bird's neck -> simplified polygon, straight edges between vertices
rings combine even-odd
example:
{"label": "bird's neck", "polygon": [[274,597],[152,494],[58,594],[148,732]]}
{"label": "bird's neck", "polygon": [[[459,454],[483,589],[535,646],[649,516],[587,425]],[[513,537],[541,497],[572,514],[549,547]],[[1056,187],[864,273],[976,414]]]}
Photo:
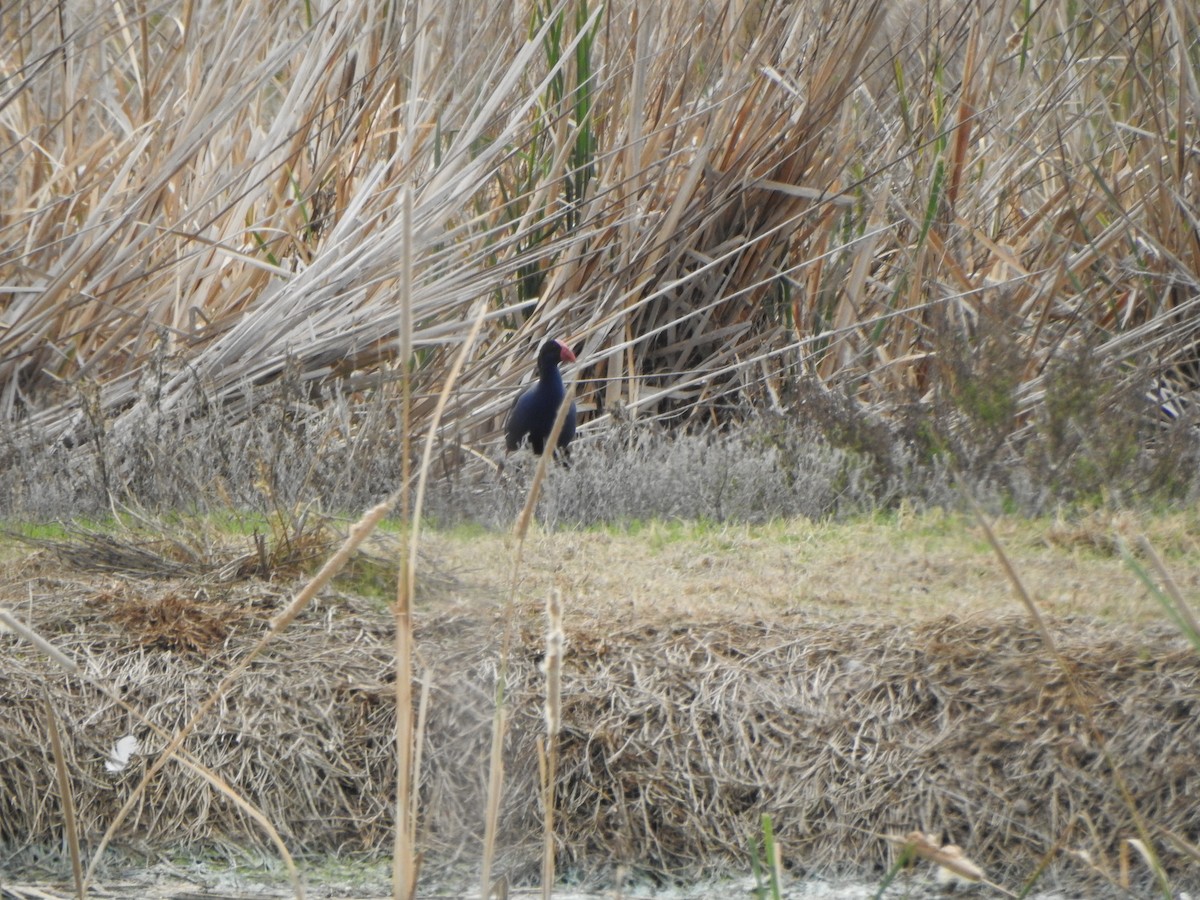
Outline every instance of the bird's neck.
{"label": "bird's neck", "polygon": [[539,374],[539,383],[551,390],[560,391],[563,389],[563,382],[560,370],[554,365],[550,365],[542,368]]}

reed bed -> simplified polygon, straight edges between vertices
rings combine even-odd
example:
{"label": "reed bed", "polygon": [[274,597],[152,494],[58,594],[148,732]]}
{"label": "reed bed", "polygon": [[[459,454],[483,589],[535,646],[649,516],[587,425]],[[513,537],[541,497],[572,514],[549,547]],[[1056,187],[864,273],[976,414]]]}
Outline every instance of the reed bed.
{"label": "reed bed", "polygon": [[[895,855],[889,839],[919,829],[966,848],[991,879],[1014,888],[1047,863],[1040,885],[1085,884],[1099,897],[1124,875],[1136,888],[1151,879],[1121,848],[1134,826],[1105,761],[1035,627],[1015,618],[900,623],[868,618],[831,623],[795,616],[771,622],[726,618],[675,624],[625,624],[605,614],[574,610],[565,596],[555,766],[539,772],[537,746],[546,736],[544,618],[536,606],[519,607],[506,674],[508,721],[493,873],[513,883],[536,883],[544,862],[543,797],[552,797],[558,872],[601,881],[624,872],[661,879],[687,879],[714,872],[745,871],[762,814],[770,814],[783,861],[792,874],[883,871]],[[270,819],[295,855],[391,852],[396,790],[394,620],[387,611],[348,596],[329,594],[307,609],[233,685],[187,741],[188,756],[211,766]],[[26,621],[166,730],[180,728],[287,601],[282,589],[254,580],[198,593],[195,581],[92,580],[48,574],[31,584]],[[1182,850],[1200,831],[1195,805],[1200,665],[1193,649],[1166,630],[1135,634],[1082,620],[1060,620],[1050,626],[1104,740],[1158,841],[1162,861],[1177,890],[1195,889],[1196,863]],[[161,746],[110,700],[5,635],[9,648],[0,659],[1,847],[12,864],[62,838],[55,788],[44,710],[47,694],[60,719],[85,854]],[[510,622],[496,606],[443,597],[417,617],[414,679],[431,695],[423,728],[416,844],[425,878],[475,867],[481,854],[500,641]],[[160,846],[242,855],[247,847],[269,852],[268,838],[204,779],[172,764],[153,781],[114,840],[129,853]],[[145,745],[123,773],[104,770],[116,741],[131,732]],[[553,791],[544,790],[545,771],[557,772]]]}
{"label": "reed bed", "polygon": [[[0,16],[0,415],[70,449],[107,434],[117,441],[174,410],[193,423],[217,407],[250,418],[256,385],[289,379],[314,396],[388,394],[399,366],[413,373],[413,428],[429,424],[436,389],[480,299],[488,305],[481,339],[438,426],[444,441],[490,455],[505,406],[544,334],[568,337],[581,353],[580,405],[593,422],[616,410],[635,418],[721,422],[753,408],[791,411],[805,384],[846,394],[854,404],[885,412],[906,404],[954,410],[934,447],[986,426],[1000,445],[1040,428],[1062,394],[1054,361],[1087,354],[1112,384],[1188,393],[1194,382],[1200,247],[1195,218],[1198,19],[1190,5],[1106,0],[954,4],[670,2],[451,3],[379,6],[186,2],[125,6],[33,0]],[[410,357],[398,360],[398,291],[406,259],[412,266]]]}

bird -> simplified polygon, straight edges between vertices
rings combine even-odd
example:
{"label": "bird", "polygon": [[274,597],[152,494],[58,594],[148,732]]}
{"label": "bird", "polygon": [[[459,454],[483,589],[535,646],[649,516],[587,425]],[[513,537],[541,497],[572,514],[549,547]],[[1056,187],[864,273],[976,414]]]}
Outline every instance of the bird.
{"label": "bird", "polygon": [[[536,383],[519,394],[512,405],[505,424],[506,447],[509,452],[516,450],[527,436],[535,454],[541,455],[566,393],[559,367],[560,363],[576,361],[575,355],[566,344],[551,338],[542,344],[538,354],[538,379]],[[557,441],[557,448],[569,457],[569,444],[574,438],[576,427],[576,404],[571,402]]]}

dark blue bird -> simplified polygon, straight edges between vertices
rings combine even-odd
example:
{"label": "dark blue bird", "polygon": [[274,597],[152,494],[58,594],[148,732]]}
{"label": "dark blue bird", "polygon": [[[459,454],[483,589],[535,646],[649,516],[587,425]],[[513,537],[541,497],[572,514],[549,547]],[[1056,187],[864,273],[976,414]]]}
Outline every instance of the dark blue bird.
{"label": "dark blue bird", "polygon": [[[505,426],[506,446],[509,451],[516,450],[527,436],[534,452],[541,455],[566,393],[559,367],[561,362],[574,362],[576,357],[569,347],[555,339],[549,339],[541,346],[538,356],[538,381],[518,396],[509,413]],[[576,405],[572,402],[558,438],[557,447],[566,455],[576,430]]]}

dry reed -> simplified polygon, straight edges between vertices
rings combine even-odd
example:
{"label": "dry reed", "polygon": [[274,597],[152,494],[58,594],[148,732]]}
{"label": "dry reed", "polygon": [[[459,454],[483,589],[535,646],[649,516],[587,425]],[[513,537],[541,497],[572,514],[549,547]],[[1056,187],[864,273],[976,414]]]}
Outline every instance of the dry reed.
{"label": "dry reed", "polygon": [[84,900],[86,894],[74,801],[72,784],[67,768],[54,710],[48,695],[45,699],[45,710],[47,731],[49,735],[54,762],[57,785],[62,806],[62,818],[64,834],[70,853],[72,874],[77,900]]}
{"label": "dry reed", "polygon": [[539,769],[544,821],[543,826],[542,892],[544,900],[550,900],[555,881],[556,831],[554,814],[555,806],[555,792],[558,768],[558,742],[562,724],[562,672],[565,644],[561,590],[555,589],[549,596],[546,606],[546,625],[544,671],[545,677],[545,701],[544,705],[545,733],[544,741],[539,741]]}
{"label": "dry reed", "polygon": [[[764,812],[771,815],[785,866],[820,871],[888,865],[887,836],[920,829],[958,846],[998,884],[1018,884],[1043,862],[1047,881],[1076,883],[1094,876],[1069,854],[1086,852],[1096,870],[1117,880],[1119,847],[1134,825],[1057,663],[1046,657],[1039,632],[1018,619],[916,623],[713,620],[674,625],[635,625],[581,613],[566,622],[555,818],[560,871],[600,877],[616,866],[672,878],[745,868],[748,846]],[[254,801],[297,852],[387,852],[392,847],[396,772],[392,618],[349,597],[329,597],[306,610],[222,696],[216,715],[198,720],[188,753],[225,773],[231,787]],[[1074,620],[1046,623],[1093,710],[1094,721],[1152,830],[1194,843],[1200,663],[1179,637],[1154,632],[1135,634]],[[488,776],[503,617],[473,605],[449,602],[416,621],[417,673],[430,693],[423,742],[421,851],[429,872],[477,862]],[[86,845],[101,833],[167,737],[146,736],[147,754],[119,776],[100,772],[114,740],[138,727],[121,708],[4,635],[0,740],[5,759],[0,841],[10,852],[53,839],[61,826],[56,812],[37,800],[53,788],[44,737],[43,689],[48,690],[65,726],[64,755],[76,778],[79,829]],[[257,641],[286,596],[254,582],[225,589],[220,602],[243,614],[226,638],[185,653],[145,643],[120,608],[178,588],[128,582],[118,591],[47,579],[34,588],[29,624],[105,682],[118,685],[168,734],[193,719],[198,705]],[[506,721],[493,878],[536,882],[546,846],[536,746],[545,729],[545,636],[533,610],[521,610],[506,677]],[[150,841],[156,846],[261,845],[265,839],[205,781],[180,768],[160,774],[115,837],[118,843]],[[1162,864],[1178,890],[1194,888],[1195,862],[1166,838],[1156,844]]]}
{"label": "dry reed", "polygon": [[882,410],[913,396],[926,405],[963,396],[946,354],[949,339],[982,346],[991,324],[1003,323],[1020,358],[1005,380],[1017,429],[1028,429],[1055,390],[1047,363],[1084,347],[1139,392],[1154,372],[1186,380],[1193,353],[1200,253],[1191,212],[1199,172],[1185,141],[1198,90],[1192,67],[1200,29],[1191,7],[1093,0],[1024,6],[883,4],[875,0],[749,6],[734,2],[558,6],[569,22],[553,57],[529,5],[449,3],[410,11],[418,23],[381,9],[332,3],[321,16],[258,15],[255,3],[185,2],[128,13],[108,5],[36,0],[2,19],[6,80],[0,110],[7,151],[0,172],[0,291],[7,295],[0,348],[0,414],[74,446],[129,433],[160,414],[220,407],[250,415],[247,387],[295,374],[302,385],[330,384],[352,396],[387,379],[397,356],[396,286],[412,273],[401,365],[412,373],[414,423],[428,423],[434,389],[477,301],[490,304],[483,344],[442,420],[445,433],[486,454],[531,350],[550,331],[582,343],[581,408],[591,414],[623,406],[635,417],[726,417],[749,406],[788,409],[797,384],[852,385],[858,402]]}
{"label": "dry reed", "polygon": [[[388,396],[395,366],[401,371],[401,510],[409,512],[413,433],[427,436],[392,628],[362,609],[323,619],[304,614],[329,576],[392,503],[377,506],[335,557],[268,622],[241,588],[222,586],[216,604],[126,585],[89,598],[86,613],[46,601],[31,631],[6,612],[5,621],[67,664],[86,659],[105,683],[137,686],[158,754],[139,779],[80,784],[79,830],[101,836],[87,878],[118,831],[175,843],[216,843],[254,820],[291,865],[283,836],[309,849],[378,849],[392,828],[396,896],[415,893],[420,805],[430,855],[455,857],[484,817],[482,893],[490,891],[494,864],[527,878],[539,835],[544,891],[552,884],[558,828],[569,863],[588,872],[618,861],[666,876],[737,862],[760,815],[771,814],[788,857],[804,865],[883,862],[882,833],[940,830],[1007,872],[1081,841],[1104,872],[1132,823],[1151,862],[1158,863],[1149,824],[1194,840],[1187,748],[1195,743],[1195,662],[1166,638],[1144,635],[1134,644],[1083,626],[1037,632],[1060,659],[1050,668],[1022,624],[700,623],[674,629],[577,629],[553,679],[563,730],[547,728],[544,779],[532,772],[537,645],[515,603],[522,544],[551,454],[542,456],[520,520],[498,669],[481,651],[497,623],[458,611],[412,620],[420,500],[439,432],[485,456],[530,351],[549,331],[570,334],[587,368],[570,388],[594,420],[619,407],[632,417],[721,421],[754,406],[795,411],[803,386],[850,387],[863,407],[953,405],[961,433],[996,419],[999,441],[1034,431],[1064,395],[1052,362],[1090,352],[1136,391],[1153,374],[1191,386],[1200,259],[1192,207],[1200,172],[1184,138],[1200,94],[1192,69],[1199,30],[1195,10],[1092,0],[1066,24],[1067,0],[1026,8],[802,4],[566,4],[539,12],[498,2],[386,8],[334,3],[318,16],[257,15],[254,3],[185,3],[154,10],[39,0],[3,18],[0,193],[0,410],[75,458],[93,451],[110,504],[129,464],[104,454],[172,415],[187,424],[217,409],[251,419],[253,387],[294,377],[305,395]],[[16,652],[5,704],[5,842],[45,839],[55,825],[33,798],[46,791],[31,682],[45,687],[73,721],[123,720],[54,754],[82,771],[137,715]],[[982,353],[998,332],[1012,361],[996,402],[956,368],[956,342]],[[1151,702],[1171,726],[1164,736],[1137,706]],[[418,666],[425,688],[415,726],[411,685]],[[432,663],[413,652],[417,636],[439,652]],[[366,426],[357,406],[338,439]],[[612,702],[594,709],[580,699],[601,691]],[[288,701],[303,689],[313,709]]]}

